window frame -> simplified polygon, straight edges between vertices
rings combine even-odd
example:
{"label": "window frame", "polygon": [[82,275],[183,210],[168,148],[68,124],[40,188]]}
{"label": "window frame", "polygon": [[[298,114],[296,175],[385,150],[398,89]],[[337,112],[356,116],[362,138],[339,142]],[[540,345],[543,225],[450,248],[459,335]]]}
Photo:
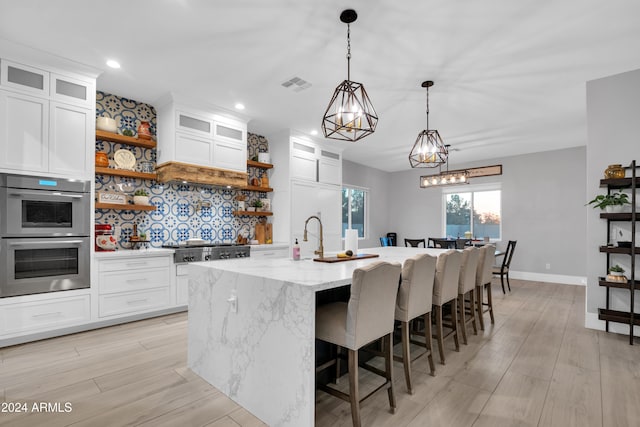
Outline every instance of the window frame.
{"label": "window frame", "polygon": [[[363,240],[368,239],[369,235],[369,221],[370,223],[369,214],[369,209],[370,188],[358,186],[354,185],[344,184],[341,187],[341,199],[342,197],[342,193],[345,189],[349,190],[348,201],[347,207],[348,211],[347,227],[351,228],[352,223],[351,214],[351,190],[357,190],[365,192],[364,209],[364,229],[362,237],[358,236],[358,240]],[[341,213],[341,239],[344,240],[345,238],[344,233],[344,229],[342,229],[342,211]]]}
{"label": "window frame", "polygon": [[[501,242],[502,240],[503,216],[502,214],[503,208],[503,193],[501,183],[488,183],[486,184],[470,184],[462,186],[459,185],[455,186],[442,188],[442,224],[443,236],[447,237],[447,196],[451,194],[471,193],[471,208],[472,212],[471,219],[471,232],[474,233],[473,228],[473,213],[474,193],[488,191],[500,191],[500,213],[499,238],[490,238],[490,243]],[[480,238],[483,236],[476,236],[472,234],[475,238]]]}

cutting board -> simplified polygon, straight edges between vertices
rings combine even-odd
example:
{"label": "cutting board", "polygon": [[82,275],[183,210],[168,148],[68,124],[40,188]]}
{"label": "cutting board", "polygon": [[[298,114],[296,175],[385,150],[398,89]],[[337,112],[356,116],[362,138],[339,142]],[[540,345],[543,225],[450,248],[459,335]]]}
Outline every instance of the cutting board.
{"label": "cutting board", "polygon": [[321,259],[319,258],[314,258],[313,261],[320,262],[328,263],[332,263],[348,261],[359,260],[363,259],[379,257],[379,254],[366,254],[362,253],[351,257],[342,258],[334,257],[326,257]]}
{"label": "cutting board", "polygon": [[265,226],[265,237],[266,241],[274,242],[273,241],[273,236],[272,223],[266,223]]}
{"label": "cutting board", "polygon": [[265,244],[266,240],[266,230],[265,223],[261,222],[258,222],[255,226],[255,238],[259,243],[260,244]]}

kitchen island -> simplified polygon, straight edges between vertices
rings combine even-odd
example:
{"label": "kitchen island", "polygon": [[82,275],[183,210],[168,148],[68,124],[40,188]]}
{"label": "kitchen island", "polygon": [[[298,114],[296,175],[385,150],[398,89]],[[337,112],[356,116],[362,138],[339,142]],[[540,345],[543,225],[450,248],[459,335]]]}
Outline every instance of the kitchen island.
{"label": "kitchen island", "polygon": [[379,258],[373,258],[328,264],[309,260],[294,261],[290,259],[244,259],[194,263],[189,265],[188,365],[194,372],[271,426],[312,426],[314,422],[315,392],[315,312],[317,292],[350,285],[353,269],[378,261],[400,262],[419,253],[440,254],[443,249],[391,247],[361,249],[359,253],[379,254]]}

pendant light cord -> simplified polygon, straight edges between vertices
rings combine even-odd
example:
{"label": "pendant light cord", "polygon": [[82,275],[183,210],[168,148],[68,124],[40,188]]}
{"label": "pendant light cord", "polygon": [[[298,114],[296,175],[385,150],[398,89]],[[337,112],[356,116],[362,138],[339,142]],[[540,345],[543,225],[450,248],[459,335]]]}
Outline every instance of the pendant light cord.
{"label": "pendant light cord", "polygon": [[427,86],[426,91],[426,129],[429,130],[429,86]]}
{"label": "pendant light cord", "polygon": [[347,74],[348,76],[347,80],[350,81],[350,63],[351,55],[350,34],[350,24],[347,24],[347,56],[346,54],[347,62]]}

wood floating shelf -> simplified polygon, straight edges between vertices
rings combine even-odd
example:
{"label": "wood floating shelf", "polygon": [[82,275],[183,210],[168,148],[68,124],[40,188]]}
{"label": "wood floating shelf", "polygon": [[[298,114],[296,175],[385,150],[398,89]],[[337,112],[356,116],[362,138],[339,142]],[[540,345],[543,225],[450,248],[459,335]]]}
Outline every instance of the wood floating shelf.
{"label": "wood floating shelf", "polygon": [[[600,246],[599,251],[599,252],[604,253],[626,254],[631,254],[631,249],[633,248],[628,247],[606,246]],[[640,254],[640,248],[636,246],[635,251],[636,254]]]}
{"label": "wood floating shelf", "polygon": [[157,142],[151,139],[143,139],[132,137],[127,136],[114,133],[96,130],[96,139],[99,140],[112,142],[145,148],[156,148]]}
{"label": "wood floating shelf", "polygon": [[258,211],[259,212],[251,211],[234,211],[231,213],[235,216],[272,216],[274,212]]}
{"label": "wood floating shelf", "polygon": [[269,187],[255,186],[245,186],[238,189],[243,190],[251,191],[264,192],[271,192],[274,190],[273,189]]}
{"label": "wood floating shelf", "polygon": [[[631,322],[631,313],[627,312],[620,311],[600,308],[598,318],[601,320],[611,321],[628,324]],[[640,325],[640,314],[634,312],[633,325]]]}
{"label": "wood floating shelf", "polygon": [[269,169],[273,168],[273,164],[265,163],[260,162],[251,160],[247,160],[247,166],[252,167],[263,169]]}
{"label": "wood floating shelf", "polygon": [[[608,219],[612,221],[631,221],[632,219],[632,213],[628,212],[624,212],[626,213],[600,213],[600,218],[604,219]],[[636,215],[636,221],[640,221],[640,215]]]}
{"label": "wood floating shelf", "polygon": [[[619,178],[615,179],[604,179],[600,180],[600,187],[608,187],[614,189],[619,189],[631,187],[632,183],[632,178]],[[640,177],[636,177],[636,187],[640,187]]]}
{"label": "wood floating shelf", "polygon": [[[600,277],[599,280],[599,286],[608,287],[614,288],[629,289],[631,284],[630,281],[624,282],[612,282],[606,281],[604,277]],[[635,289],[640,290],[640,281],[636,280],[635,283]]]}
{"label": "wood floating shelf", "polygon": [[105,167],[101,167],[95,166],[95,173],[98,174],[114,176],[125,177],[139,179],[153,180],[157,180],[157,174],[153,173],[148,173],[133,171],[122,169],[109,168]]}
{"label": "wood floating shelf", "polygon": [[156,206],[152,205],[145,205],[123,204],[115,204],[95,202],[95,209],[102,209],[125,210],[149,211],[156,210]]}

